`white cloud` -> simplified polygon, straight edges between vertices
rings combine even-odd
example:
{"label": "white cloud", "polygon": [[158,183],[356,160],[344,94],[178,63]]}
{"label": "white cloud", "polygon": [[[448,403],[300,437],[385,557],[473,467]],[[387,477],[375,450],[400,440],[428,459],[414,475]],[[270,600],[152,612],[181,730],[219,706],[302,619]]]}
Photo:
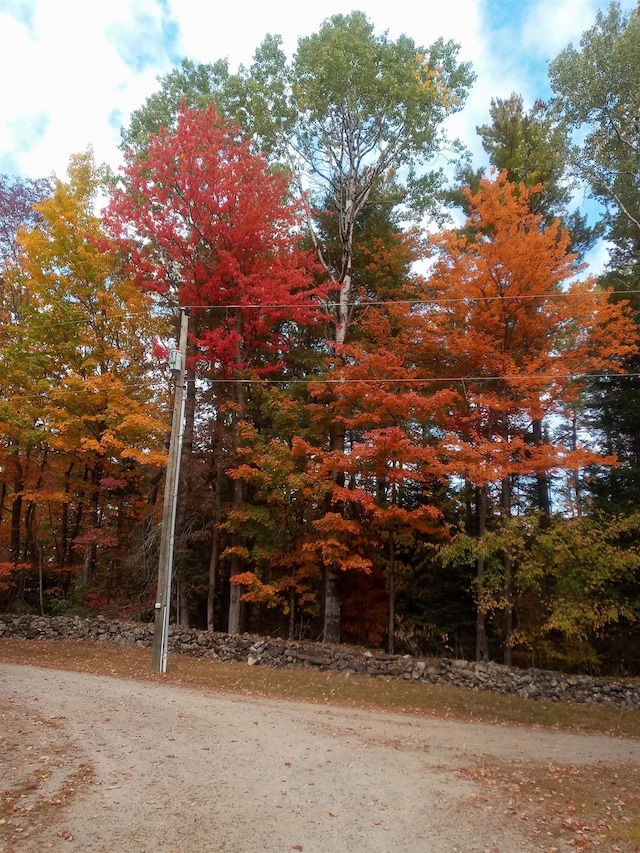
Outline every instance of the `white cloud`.
{"label": "white cloud", "polygon": [[[167,74],[182,56],[208,63],[227,56],[232,70],[251,63],[252,55],[267,33],[281,34],[286,53],[293,54],[299,37],[313,34],[328,16],[360,9],[371,19],[377,32],[387,30],[393,40],[403,32],[425,47],[440,37],[461,43],[459,60],[472,62],[477,78],[464,110],[448,122],[448,134],[461,138],[473,150],[475,166],[487,165],[475,128],[488,120],[491,97],[507,97],[514,91],[522,94],[527,106],[546,92],[545,62],[592,25],[597,8],[606,9],[609,0],[396,0],[295,0],[87,0],[0,0],[0,170],[18,172],[34,178],[55,172],[63,177],[70,156],[92,145],[98,161],[119,164],[119,127],[158,87],[157,76]],[[625,11],[635,7],[635,0],[622,0]]]}
{"label": "white cloud", "polygon": [[529,5],[529,12],[523,30],[523,45],[526,49],[535,51],[548,59],[552,59],[571,42],[578,44],[581,35],[594,21],[598,4],[590,0],[540,0]]}
{"label": "white cloud", "polygon": [[[64,175],[70,155],[93,145],[97,159],[113,162],[118,159],[119,131],[109,124],[109,115],[115,110],[121,110],[124,116],[141,103],[156,86],[156,75],[170,67],[166,58],[164,67],[157,64],[163,57],[157,57],[139,74],[119,54],[119,43],[108,35],[117,32],[139,32],[141,15],[152,31],[161,32],[161,10],[155,0],[138,0],[134,4],[104,0],[89,2],[66,2],[51,0],[35,4],[29,27],[9,14],[3,14],[1,43],[3,88],[2,151],[6,158],[8,152],[22,173],[35,177],[54,173]],[[25,146],[18,132],[34,115],[48,117],[47,134],[36,144]]]}
{"label": "white cloud", "polygon": [[[332,15],[360,9],[368,15],[378,32],[388,30],[392,39],[404,32],[419,44],[428,45],[441,36],[461,43],[460,59],[472,62],[482,82],[476,84],[465,118],[456,117],[454,134],[473,138],[476,124],[486,118],[490,93],[494,93],[492,65],[480,27],[480,0],[435,0],[388,2],[329,0],[321,2],[261,2],[238,0],[234,3],[193,0],[38,0],[30,5],[30,16],[16,16],[17,7],[4,7],[0,48],[4,84],[1,155],[23,173],[36,177],[53,171],[63,175],[70,155],[93,144],[97,159],[118,163],[120,135],[112,117],[119,115],[125,123],[132,110],[138,108],[157,87],[156,77],[170,71],[172,54],[208,62],[227,56],[233,70],[240,63],[247,65],[267,32],[282,34],[284,48],[290,55],[295,49],[298,37],[315,33],[323,20]],[[50,118],[45,138],[27,149],[15,133],[17,123],[26,123],[33,114]],[[166,33],[173,23],[180,25],[176,34]],[[176,44],[166,44],[174,35]]]}
{"label": "white cloud", "polygon": [[479,0],[423,0],[419,2],[404,0],[395,3],[376,0],[321,0],[311,0],[292,2],[284,0],[235,0],[232,14],[228,2],[213,2],[203,3],[196,0],[169,0],[172,14],[180,20],[180,50],[185,55],[202,62],[209,62],[228,57],[231,68],[236,69],[239,63],[249,64],[254,51],[268,33],[282,35],[285,52],[290,56],[295,50],[298,38],[315,33],[324,20],[335,14],[346,14],[355,10],[363,11],[375,25],[376,32],[389,31],[390,38],[396,38],[403,32],[420,44],[428,45],[441,36],[469,45],[468,35],[473,33]]}

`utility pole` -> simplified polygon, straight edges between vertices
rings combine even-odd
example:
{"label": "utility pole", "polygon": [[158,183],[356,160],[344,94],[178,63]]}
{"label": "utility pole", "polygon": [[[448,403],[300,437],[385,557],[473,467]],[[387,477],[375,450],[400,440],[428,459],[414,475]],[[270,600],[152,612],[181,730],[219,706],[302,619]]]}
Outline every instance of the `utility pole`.
{"label": "utility pole", "polygon": [[168,634],[170,610],[176,511],[182,443],[184,427],[185,393],[185,366],[188,330],[188,317],[182,310],[179,343],[179,349],[170,351],[170,365],[175,379],[175,389],[173,415],[165,485],[161,534],[152,653],[152,668],[155,672],[166,673],[168,650]]}

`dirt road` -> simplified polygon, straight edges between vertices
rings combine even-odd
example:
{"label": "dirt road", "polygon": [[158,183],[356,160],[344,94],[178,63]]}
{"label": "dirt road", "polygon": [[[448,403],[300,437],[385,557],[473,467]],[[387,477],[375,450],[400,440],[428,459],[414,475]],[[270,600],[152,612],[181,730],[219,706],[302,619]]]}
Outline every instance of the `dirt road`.
{"label": "dirt road", "polygon": [[5,849],[35,853],[46,849],[83,853],[210,853],[250,853],[301,850],[307,853],[383,853],[415,851],[427,853],[506,853],[565,849],[540,826],[513,817],[508,803],[469,770],[490,759],[597,765],[640,765],[640,741],[455,722],[436,719],[240,697],[22,666],[0,665],[0,788],[16,791],[10,817],[2,818]]}

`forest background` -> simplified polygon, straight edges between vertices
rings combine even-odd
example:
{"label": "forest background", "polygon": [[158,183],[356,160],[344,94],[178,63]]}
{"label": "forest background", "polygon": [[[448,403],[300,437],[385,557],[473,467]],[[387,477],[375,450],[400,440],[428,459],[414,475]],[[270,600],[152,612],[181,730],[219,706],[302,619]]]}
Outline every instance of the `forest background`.
{"label": "forest background", "polygon": [[[125,166],[118,175],[95,163],[90,150],[72,156],[66,181],[2,176],[0,220],[3,263],[0,296],[0,594],[4,608],[60,613],[90,609],[149,620],[153,610],[172,383],[167,357],[182,309],[189,315],[185,426],[176,532],[176,614],[180,624],[366,644],[419,654],[451,654],[535,665],[638,673],[640,388],[637,323],[640,237],[640,15],[613,4],[595,20],[577,48],[567,47],[548,66],[552,99],[526,107],[522,97],[496,98],[478,134],[494,168],[486,173],[472,170],[463,141],[445,139],[445,121],[464,106],[475,72],[443,38],[426,47],[378,33],[363,12],[332,16],[287,59],[278,37],[266,36],[249,67],[186,61],[166,75],[121,133]],[[583,255],[602,236],[612,245],[608,269],[596,279],[584,276]],[[572,203],[578,185],[600,204],[595,226]]]}

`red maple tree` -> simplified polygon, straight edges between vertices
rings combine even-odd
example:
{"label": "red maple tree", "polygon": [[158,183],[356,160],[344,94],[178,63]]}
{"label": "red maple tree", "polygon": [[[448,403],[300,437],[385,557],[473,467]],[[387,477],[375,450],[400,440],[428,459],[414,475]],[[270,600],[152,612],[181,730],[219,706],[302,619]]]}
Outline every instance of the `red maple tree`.
{"label": "red maple tree", "polygon": [[[274,170],[237,128],[220,117],[214,105],[203,111],[182,107],[174,133],[163,132],[151,139],[145,155],[127,153],[121,185],[115,189],[106,217],[128,255],[130,268],[139,286],[156,292],[164,305],[187,307],[190,313],[189,378],[193,379],[197,362],[207,363],[200,377],[210,380],[198,389],[194,381],[188,383],[185,436],[186,455],[192,447],[198,401],[211,417],[226,424],[226,437],[217,432],[216,442],[227,446],[226,468],[236,459],[238,426],[248,415],[247,397],[251,394],[251,382],[278,373],[301,328],[318,323],[323,318],[315,257],[301,245],[303,214],[289,190],[289,176],[282,170]],[[243,572],[243,547],[239,534],[230,535],[226,551],[232,577]],[[228,631],[239,631],[240,588],[232,583]],[[243,482],[236,479],[232,486],[234,509],[243,503]],[[221,465],[212,488],[219,494],[222,489]],[[178,515],[178,534],[184,526],[184,501]],[[211,560],[210,587],[214,584],[215,560]],[[213,519],[213,527],[220,528],[220,517]]]}
{"label": "red maple tree", "polygon": [[273,369],[287,349],[292,324],[311,324],[321,317],[313,277],[317,267],[314,255],[301,247],[302,210],[289,193],[289,178],[283,170],[273,170],[234,126],[223,120],[213,104],[205,111],[182,107],[174,133],[163,132],[151,140],[145,156],[128,152],[121,185],[115,189],[106,217],[128,250],[131,269],[139,286],[162,295],[168,305],[188,306],[192,315],[192,339],[225,379],[250,365],[260,374]]}

